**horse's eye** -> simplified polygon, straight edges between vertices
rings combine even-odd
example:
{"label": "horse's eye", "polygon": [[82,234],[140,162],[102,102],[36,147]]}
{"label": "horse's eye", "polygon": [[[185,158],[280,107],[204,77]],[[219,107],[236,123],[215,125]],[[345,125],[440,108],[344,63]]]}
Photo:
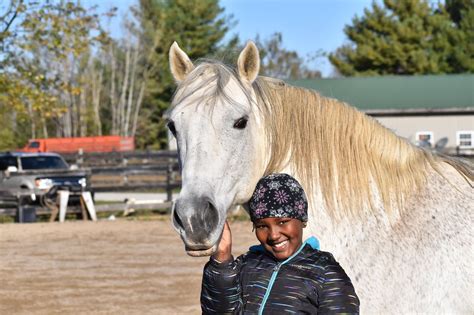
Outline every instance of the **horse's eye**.
{"label": "horse's eye", "polygon": [[173,135],[175,138],[176,136],[176,131],[175,127],[174,122],[170,121],[171,122],[168,122],[167,126]]}
{"label": "horse's eye", "polygon": [[239,119],[234,123],[233,127],[237,129],[244,129],[246,127],[248,120],[248,118],[247,117],[243,117]]}

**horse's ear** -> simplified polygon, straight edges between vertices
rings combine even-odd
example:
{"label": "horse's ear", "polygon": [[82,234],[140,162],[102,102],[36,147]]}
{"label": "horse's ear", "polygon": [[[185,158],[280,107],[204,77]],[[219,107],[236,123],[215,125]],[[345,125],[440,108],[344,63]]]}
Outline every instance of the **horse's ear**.
{"label": "horse's ear", "polygon": [[193,64],[185,52],[180,48],[175,41],[171,46],[169,52],[169,57],[170,69],[172,74],[174,78],[178,83],[184,80],[187,76],[194,68]]}
{"label": "horse's ear", "polygon": [[240,78],[247,81],[251,83],[257,78],[259,72],[260,64],[260,60],[258,48],[256,46],[252,41],[249,41],[246,46],[240,54],[237,61],[239,74]]}

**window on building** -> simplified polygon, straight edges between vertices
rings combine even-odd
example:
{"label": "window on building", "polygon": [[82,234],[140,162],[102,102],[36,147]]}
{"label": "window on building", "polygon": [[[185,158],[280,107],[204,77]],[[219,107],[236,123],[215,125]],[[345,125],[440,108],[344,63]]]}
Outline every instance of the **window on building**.
{"label": "window on building", "polygon": [[417,146],[424,147],[432,147],[434,143],[434,139],[433,132],[429,131],[421,131],[416,133],[416,137],[415,142]]}
{"label": "window on building", "polygon": [[474,148],[474,131],[458,131],[456,135],[456,143],[459,148]]}

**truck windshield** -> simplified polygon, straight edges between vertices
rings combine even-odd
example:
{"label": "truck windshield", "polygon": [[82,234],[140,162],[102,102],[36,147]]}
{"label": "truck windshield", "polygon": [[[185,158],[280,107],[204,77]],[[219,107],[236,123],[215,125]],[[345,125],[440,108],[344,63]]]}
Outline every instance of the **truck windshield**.
{"label": "truck windshield", "polygon": [[60,157],[50,156],[33,156],[31,157],[21,157],[22,170],[47,169],[67,169],[68,167],[66,163]]}

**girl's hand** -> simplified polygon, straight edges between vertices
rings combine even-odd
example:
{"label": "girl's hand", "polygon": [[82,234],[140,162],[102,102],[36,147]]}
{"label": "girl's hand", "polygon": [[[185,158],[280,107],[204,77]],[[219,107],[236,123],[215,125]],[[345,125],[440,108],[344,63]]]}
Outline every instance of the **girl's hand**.
{"label": "girl's hand", "polygon": [[231,251],[232,245],[232,240],[231,231],[228,223],[226,219],[219,245],[216,251],[212,256],[214,259],[220,262],[224,262],[232,259],[232,255]]}

